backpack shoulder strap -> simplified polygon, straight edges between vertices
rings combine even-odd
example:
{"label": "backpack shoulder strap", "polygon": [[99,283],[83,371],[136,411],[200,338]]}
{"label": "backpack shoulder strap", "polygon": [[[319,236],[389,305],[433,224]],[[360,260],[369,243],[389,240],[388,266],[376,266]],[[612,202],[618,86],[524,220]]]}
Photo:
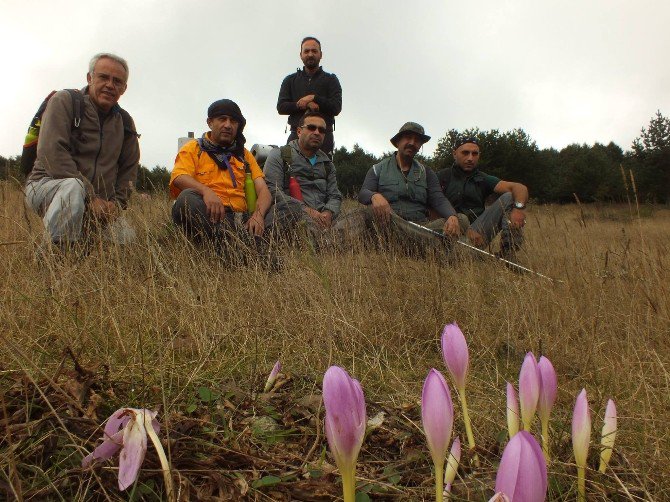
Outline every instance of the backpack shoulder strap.
{"label": "backpack shoulder strap", "polygon": [[72,100],[73,112],[73,129],[79,128],[81,120],[83,107],[83,96],[80,90],[76,89],[66,89],[70,95]]}
{"label": "backpack shoulder strap", "polygon": [[280,152],[282,160],[283,166],[284,180],[284,184],[287,188],[288,186],[290,174],[290,170],[292,163],[292,150],[291,146],[287,144],[280,147]]}
{"label": "backpack shoulder strap", "polygon": [[443,192],[446,190],[451,180],[453,167],[449,167],[441,170],[437,174],[439,182]]}
{"label": "backpack shoulder strap", "polygon": [[134,125],[130,114],[124,109],[119,107],[119,112],[121,116],[123,124],[124,130],[124,137],[133,136],[140,139],[141,135],[134,129]]}

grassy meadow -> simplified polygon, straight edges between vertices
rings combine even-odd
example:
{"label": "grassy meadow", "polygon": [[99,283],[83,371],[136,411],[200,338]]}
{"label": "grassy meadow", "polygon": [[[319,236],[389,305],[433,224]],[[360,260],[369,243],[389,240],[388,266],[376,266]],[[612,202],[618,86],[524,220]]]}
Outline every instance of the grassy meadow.
{"label": "grassy meadow", "polygon": [[[583,387],[587,390],[593,426],[587,483],[588,500],[670,500],[670,209],[664,206],[608,205],[533,206],[529,209],[526,242],[518,262],[559,281],[513,273],[494,260],[473,258],[464,252],[450,262],[438,255],[420,259],[360,248],[316,254],[298,246],[282,250],[284,269],[270,274],[253,263],[244,266],[188,244],[170,225],[168,197],[134,198],[127,214],[138,233],[137,243],[124,247],[96,244],[85,259],[39,258],[35,252],[42,231],[40,219],[25,208],[19,187],[9,182],[0,184],[0,245],[2,273],[0,315],[0,498],[24,500],[161,500],[166,496],[157,455],[151,444],[137,484],[126,492],[118,492],[116,460],[82,470],[81,459],[101,442],[103,421],[118,407],[158,409],[162,440],[172,464],[172,475],[180,500],[327,501],[341,496],[340,479],[327,448],[322,426],[321,379],[329,364],[341,365],[363,384],[370,418],[383,411],[383,423],[368,435],[358,461],[359,500],[433,500],[433,467],[422,435],[419,404],[423,380],[432,366],[449,377],[441,357],[439,340],[444,323],[458,321],[471,348],[468,399],[481,466],[472,467],[465,449],[452,500],[486,500],[493,495],[496,468],[506,442],[505,381],[516,384],[525,352],[547,355],[558,373],[559,395],[552,416],[549,500],[576,500],[576,471],[571,451],[570,424],[575,397]],[[617,402],[619,427],[613,458],[606,474],[597,473],[598,447],[605,405],[609,397]],[[261,393],[265,379],[277,358],[283,362],[282,374],[273,393]],[[466,442],[454,386],[455,432]]]}

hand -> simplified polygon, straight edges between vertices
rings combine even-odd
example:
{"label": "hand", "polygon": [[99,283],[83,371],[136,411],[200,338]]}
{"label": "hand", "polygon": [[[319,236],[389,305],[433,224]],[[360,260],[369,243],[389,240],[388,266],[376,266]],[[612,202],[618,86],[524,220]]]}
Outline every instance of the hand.
{"label": "hand", "polygon": [[207,212],[211,222],[215,224],[220,222],[224,220],[225,216],[225,207],[219,198],[213,190],[208,188],[203,194],[203,200],[206,206]]}
{"label": "hand", "polygon": [[477,247],[483,247],[484,245],[484,239],[482,235],[471,228],[469,228],[466,233],[467,237],[471,244]]}
{"label": "hand", "polygon": [[119,208],[113,201],[108,201],[99,197],[94,197],[89,203],[89,210],[92,214],[94,218],[102,222],[113,221],[118,216]]}
{"label": "hand", "polygon": [[460,225],[456,215],[448,217],[444,224],[443,231],[444,235],[456,237],[460,236]]}
{"label": "hand", "polygon": [[246,227],[249,232],[253,235],[257,236],[261,236],[264,230],[264,219],[257,210],[251,216],[246,223]]}
{"label": "hand", "polygon": [[314,96],[313,94],[311,95],[307,95],[299,99],[296,104],[297,104],[298,108],[303,110],[307,108],[307,105],[313,101],[314,100]]}
{"label": "hand", "polygon": [[332,223],[332,215],[331,211],[327,210],[326,210],[322,212],[321,211],[320,216],[321,224],[322,228],[326,229],[331,227]]}
{"label": "hand", "polygon": [[312,101],[307,104],[307,108],[311,111],[317,111],[319,110],[319,106],[316,102]]}
{"label": "hand", "polygon": [[510,228],[517,229],[522,228],[526,222],[526,218],[525,211],[520,209],[514,208],[510,213],[509,220],[510,224]]}
{"label": "hand", "polygon": [[381,223],[386,224],[390,221],[390,217],[392,210],[390,205],[383,195],[376,193],[372,197],[371,202],[373,213],[376,219]]}

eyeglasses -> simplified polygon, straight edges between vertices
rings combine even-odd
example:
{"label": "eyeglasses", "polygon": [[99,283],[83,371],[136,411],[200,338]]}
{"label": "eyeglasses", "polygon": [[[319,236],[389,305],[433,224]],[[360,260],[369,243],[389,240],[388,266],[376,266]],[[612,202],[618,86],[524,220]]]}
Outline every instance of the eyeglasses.
{"label": "eyeglasses", "polygon": [[111,83],[115,88],[120,89],[124,88],[126,86],[126,82],[116,77],[112,77],[109,75],[102,73],[94,73],[93,76],[99,81],[106,84],[111,82]]}
{"label": "eyeglasses", "polygon": [[328,131],[325,127],[317,126],[313,124],[307,124],[300,127],[308,129],[309,131],[313,132],[318,130],[320,134],[324,134]]}

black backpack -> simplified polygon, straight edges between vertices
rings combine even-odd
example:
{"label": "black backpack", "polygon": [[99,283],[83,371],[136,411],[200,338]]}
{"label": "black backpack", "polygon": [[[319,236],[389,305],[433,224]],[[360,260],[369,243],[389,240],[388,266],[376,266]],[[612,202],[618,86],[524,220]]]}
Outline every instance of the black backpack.
{"label": "black backpack", "polygon": [[[54,90],[44,99],[30,123],[24,142],[21,158],[21,172],[27,177],[32,170],[34,165],[41,126],[41,120],[48,103],[51,98],[57,91]],[[72,130],[77,129],[80,125],[83,107],[84,105],[83,101],[84,97],[79,89],[66,89],[71,95],[73,107],[73,117]],[[141,136],[132,128],[132,119],[126,110],[120,109],[124,130],[124,137],[133,135],[138,138]]]}

